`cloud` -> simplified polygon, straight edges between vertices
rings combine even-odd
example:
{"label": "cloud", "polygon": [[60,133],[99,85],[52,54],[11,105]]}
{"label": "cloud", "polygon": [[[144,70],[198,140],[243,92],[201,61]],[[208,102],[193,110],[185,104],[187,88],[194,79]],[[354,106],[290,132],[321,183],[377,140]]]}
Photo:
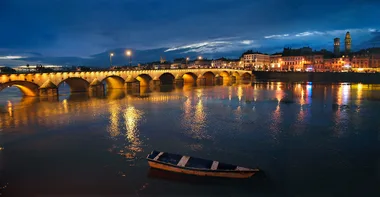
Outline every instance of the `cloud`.
{"label": "cloud", "polygon": [[[377,24],[380,13],[375,10],[380,5],[379,1],[369,0],[352,0],[348,3],[344,0],[336,0],[332,5],[330,1],[324,0],[316,2],[297,0],[284,1],[278,0],[255,1],[249,0],[168,0],[163,1],[155,0],[146,0],[142,1],[132,0],[116,1],[94,0],[40,0],[36,1],[24,0],[0,0],[0,26],[7,27],[5,31],[0,31],[0,46],[9,49],[28,51],[35,51],[46,56],[86,56],[119,47],[133,48],[141,50],[175,46],[182,46],[188,43],[197,43],[202,40],[212,40],[217,37],[243,37],[242,44],[251,45],[252,43],[243,40],[275,39],[284,38],[296,35],[290,31],[314,33],[303,29],[318,29],[318,32],[324,32],[328,29],[345,29],[350,26],[360,28]],[[298,37],[311,37],[307,35]],[[324,17],[319,17],[322,12]],[[274,14],[268,15],[268,11]],[[286,34],[281,32],[290,32]]]}
{"label": "cloud", "polygon": [[284,34],[280,35],[273,35],[265,36],[264,38],[268,39],[273,38],[282,38],[287,37],[290,35],[288,34]]}
{"label": "cloud", "polygon": [[243,50],[249,48],[256,48],[261,46],[254,40],[250,40],[246,39],[242,40],[237,37],[233,37],[229,38],[215,38],[217,39],[207,41],[180,46],[176,47],[172,47],[164,51],[167,52],[173,51],[177,51],[181,50],[181,53],[188,53],[192,52],[197,53],[204,53],[202,54],[208,53],[229,52],[239,50]]}
{"label": "cloud", "polygon": [[274,35],[264,36],[265,39],[293,39],[299,37],[306,37],[325,36],[343,36],[347,33],[345,32],[350,32],[352,36],[353,35],[363,34],[368,34],[368,36],[371,32],[375,32],[378,30],[374,28],[364,28],[362,29],[348,29],[338,30],[318,31],[307,31],[298,33],[288,34],[284,34]]}
{"label": "cloud", "polygon": [[18,56],[0,56],[0,60],[6,60],[21,59],[26,57]]}

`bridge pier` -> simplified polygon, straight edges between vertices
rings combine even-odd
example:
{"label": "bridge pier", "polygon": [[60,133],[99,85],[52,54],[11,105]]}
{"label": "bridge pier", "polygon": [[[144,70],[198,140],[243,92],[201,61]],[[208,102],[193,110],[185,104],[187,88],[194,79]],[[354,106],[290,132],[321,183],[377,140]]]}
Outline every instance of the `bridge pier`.
{"label": "bridge pier", "polygon": [[231,83],[233,83],[233,84],[237,82],[237,77],[235,76],[231,76]]}
{"label": "bridge pier", "polygon": [[217,77],[215,77],[215,81],[214,84],[217,85],[222,85],[223,83],[223,77],[219,76]]}
{"label": "bridge pier", "polygon": [[203,75],[202,77],[198,77],[197,81],[197,85],[201,86],[205,86],[206,84],[206,79]]}
{"label": "bridge pier", "polygon": [[174,80],[174,84],[177,86],[183,86],[184,84],[184,79],[180,78],[182,79],[176,79]]}
{"label": "bridge pier", "polygon": [[96,93],[96,94],[104,92],[104,84],[103,84],[98,80],[95,79],[90,85],[89,90],[90,93],[93,94],[91,93]]}
{"label": "bridge pier", "polygon": [[57,97],[58,95],[58,87],[53,83],[49,80],[44,83],[44,84],[40,86],[39,91],[39,96],[44,97]]}
{"label": "bridge pier", "polygon": [[140,82],[136,80],[137,81],[129,81],[125,82],[125,87],[127,91],[127,93],[132,93],[136,92],[136,93],[140,92]]}

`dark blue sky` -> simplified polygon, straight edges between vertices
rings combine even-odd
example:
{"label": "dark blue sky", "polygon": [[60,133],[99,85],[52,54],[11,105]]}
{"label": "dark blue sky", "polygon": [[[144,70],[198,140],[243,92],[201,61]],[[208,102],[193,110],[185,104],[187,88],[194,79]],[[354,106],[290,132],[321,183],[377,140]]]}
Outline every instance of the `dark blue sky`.
{"label": "dark blue sky", "polygon": [[[59,64],[58,57],[78,57],[82,59],[94,58],[91,55],[107,52],[119,48],[130,48],[136,50],[142,50],[164,48],[157,56],[178,52],[177,56],[187,56],[187,54],[215,57],[221,55],[238,57],[240,52],[247,49],[254,49],[269,53],[279,51],[284,47],[310,46],[316,49],[326,48],[331,50],[333,37],[340,37],[343,41],[346,30],[351,32],[354,50],[363,47],[379,46],[380,12],[380,0],[320,0],[316,1],[296,0],[111,0],[0,0],[0,65],[17,65],[31,60]],[[21,56],[27,58],[21,60],[5,56]],[[71,60],[64,60],[69,64]]]}

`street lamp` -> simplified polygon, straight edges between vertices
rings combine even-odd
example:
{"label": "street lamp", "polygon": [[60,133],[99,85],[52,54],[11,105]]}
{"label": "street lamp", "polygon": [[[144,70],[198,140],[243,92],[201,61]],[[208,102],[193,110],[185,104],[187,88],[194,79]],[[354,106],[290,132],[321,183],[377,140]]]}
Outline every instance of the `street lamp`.
{"label": "street lamp", "polygon": [[202,60],[202,56],[199,56],[198,59],[201,60]]}
{"label": "street lamp", "polygon": [[186,59],[186,69],[188,66],[188,62],[190,58],[188,56]]}
{"label": "street lamp", "polygon": [[110,67],[112,67],[112,58],[114,55],[114,53],[110,53],[109,55],[110,59]]}
{"label": "street lamp", "polygon": [[132,53],[129,49],[128,51],[127,49],[126,54],[129,58],[129,66],[131,66],[131,64],[132,58],[131,60],[132,56]]}

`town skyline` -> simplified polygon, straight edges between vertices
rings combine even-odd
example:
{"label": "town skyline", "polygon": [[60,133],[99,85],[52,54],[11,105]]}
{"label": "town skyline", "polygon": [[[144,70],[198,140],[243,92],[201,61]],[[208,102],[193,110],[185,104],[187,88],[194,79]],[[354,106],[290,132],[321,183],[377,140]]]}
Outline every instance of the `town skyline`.
{"label": "town skyline", "polygon": [[[114,56],[114,65],[120,66],[124,66],[128,64],[128,58],[125,54],[125,51],[132,50],[134,58],[133,65],[159,61],[161,57],[168,61],[180,58],[189,58],[192,60],[196,60],[200,55],[205,59],[210,59],[210,60],[223,58],[232,59],[237,59],[241,58],[242,54],[248,51],[257,52],[270,55],[280,53],[282,53],[285,48],[298,49],[296,48],[310,47],[315,51],[326,50],[333,53],[337,48],[335,41],[338,37],[341,41],[340,46],[338,46],[339,51],[345,51],[345,46],[344,39],[347,32],[341,31],[342,35],[343,36],[337,35],[329,40],[331,41],[330,46],[315,48],[309,45],[294,45],[288,44],[278,49],[274,49],[269,52],[264,50],[259,50],[265,48],[250,48],[242,47],[232,52],[199,52],[194,51],[192,52],[187,52],[191,47],[200,49],[208,45],[208,43],[203,43],[196,45],[188,45],[179,47],[144,50],[136,50],[125,48],[121,48],[110,50],[87,57],[83,58],[79,57],[45,57],[40,54],[35,54],[35,56],[27,57],[12,55],[8,55],[0,57],[0,66],[5,66],[14,67],[26,65],[34,65],[41,64],[46,65],[69,66],[74,66],[107,67],[108,63],[108,57],[111,52]],[[377,44],[368,45],[368,47],[362,48],[355,47],[355,34],[354,34],[352,43],[352,52],[354,52],[371,48],[377,48]],[[368,29],[369,32],[376,32],[379,30],[372,29]],[[102,62],[99,64],[93,64],[90,62]]]}
{"label": "town skyline", "polygon": [[[333,38],[339,37],[343,40],[345,32],[350,31],[353,37],[352,50],[379,46],[380,30],[377,19],[380,15],[375,8],[380,7],[380,2],[371,0],[357,1],[347,1],[339,0],[332,3],[326,0],[312,3],[298,0],[287,1],[271,0],[267,1],[231,0],[216,1],[212,0],[184,0],[179,2],[170,0],[162,1],[150,0],[146,2],[130,0],[122,1],[84,0],[79,2],[73,1],[59,1],[41,0],[37,1],[19,0],[3,0],[0,4],[0,25],[7,28],[0,32],[0,65],[15,66],[28,63],[33,64],[87,65],[99,62],[103,64],[101,59],[97,59],[100,55],[120,49],[129,49],[135,51],[133,59],[139,62],[148,62],[163,56],[167,59],[186,56],[194,57],[201,55],[209,58],[228,57],[237,57],[246,50],[251,49],[269,53],[279,52],[285,47],[299,48],[305,46],[309,46],[317,50],[325,48],[330,50],[333,43]],[[115,64],[118,55],[115,51]]]}

